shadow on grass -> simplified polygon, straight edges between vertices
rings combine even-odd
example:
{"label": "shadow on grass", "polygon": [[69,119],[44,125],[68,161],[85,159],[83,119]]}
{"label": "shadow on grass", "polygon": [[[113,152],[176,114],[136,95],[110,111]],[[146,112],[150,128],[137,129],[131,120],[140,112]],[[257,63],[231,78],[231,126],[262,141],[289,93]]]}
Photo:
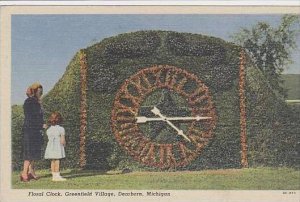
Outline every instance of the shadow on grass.
{"label": "shadow on grass", "polygon": [[39,179],[52,177],[52,174],[50,173],[48,174],[39,175]]}
{"label": "shadow on grass", "polygon": [[[98,170],[80,169],[69,169],[65,170],[62,170],[61,172],[61,176],[68,179],[76,178],[81,177],[88,177],[102,175],[112,176],[113,175],[119,175],[126,174],[132,172],[132,171],[128,169],[124,169],[119,171]],[[50,170],[46,171],[41,171],[41,173],[38,173],[39,180],[40,179],[51,178],[52,176],[52,174]],[[17,178],[19,179],[19,174],[17,174]],[[17,172],[15,173],[19,173],[21,172]]]}
{"label": "shadow on grass", "polygon": [[68,172],[62,172],[62,176],[68,179],[76,178],[81,177],[87,177],[101,175],[118,175],[125,174],[124,172],[120,171],[111,172],[107,171],[99,170],[82,170],[74,169]]}

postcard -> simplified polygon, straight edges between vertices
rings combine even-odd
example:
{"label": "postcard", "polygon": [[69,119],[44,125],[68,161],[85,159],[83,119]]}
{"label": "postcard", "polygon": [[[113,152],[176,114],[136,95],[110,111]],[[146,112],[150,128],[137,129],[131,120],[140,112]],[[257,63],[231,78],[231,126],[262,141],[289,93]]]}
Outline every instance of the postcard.
{"label": "postcard", "polygon": [[297,202],[300,197],[299,131],[300,93],[300,6],[237,6],[173,5],[38,5],[12,5],[1,7],[1,184],[0,198],[2,202],[35,201],[227,201]]}

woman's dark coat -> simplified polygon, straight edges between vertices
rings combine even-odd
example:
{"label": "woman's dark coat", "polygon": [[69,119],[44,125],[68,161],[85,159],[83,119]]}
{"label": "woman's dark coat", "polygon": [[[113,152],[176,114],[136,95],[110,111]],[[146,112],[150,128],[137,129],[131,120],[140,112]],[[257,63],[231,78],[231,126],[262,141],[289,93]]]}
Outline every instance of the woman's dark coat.
{"label": "woman's dark coat", "polygon": [[23,107],[25,117],[24,121],[23,130],[23,159],[26,160],[37,160],[41,159],[41,149],[43,141],[42,131],[44,122],[43,117],[43,111],[41,107],[41,105],[35,97],[30,97],[25,100]]}

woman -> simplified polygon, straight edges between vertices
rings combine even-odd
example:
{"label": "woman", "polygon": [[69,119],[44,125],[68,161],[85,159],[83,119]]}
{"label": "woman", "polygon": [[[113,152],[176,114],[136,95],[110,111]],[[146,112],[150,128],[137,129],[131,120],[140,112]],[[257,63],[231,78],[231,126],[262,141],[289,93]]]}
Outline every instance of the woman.
{"label": "woman", "polygon": [[34,160],[41,160],[41,149],[43,141],[42,130],[48,126],[44,123],[43,116],[43,112],[41,102],[41,97],[43,93],[43,89],[42,85],[38,83],[34,83],[28,88],[26,93],[28,98],[25,101],[23,106],[25,118],[23,128],[23,160],[24,158],[23,170],[20,176],[20,180],[26,182],[32,179],[38,180],[36,173],[35,175]]}

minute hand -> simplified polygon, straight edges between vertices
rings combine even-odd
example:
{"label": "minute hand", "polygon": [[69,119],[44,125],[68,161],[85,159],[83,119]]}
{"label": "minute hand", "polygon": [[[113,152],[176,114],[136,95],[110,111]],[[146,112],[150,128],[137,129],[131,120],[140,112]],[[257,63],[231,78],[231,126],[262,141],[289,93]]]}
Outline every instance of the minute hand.
{"label": "minute hand", "polygon": [[203,117],[197,116],[195,117],[168,117],[167,120],[198,120],[196,121],[210,119],[213,117]]}
{"label": "minute hand", "polygon": [[[165,119],[170,120],[168,121],[173,121],[182,120],[182,121],[197,120],[195,121],[204,120],[210,119],[213,117],[204,117],[197,116],[193,117],[165,117]],[[160,118],[162,117],[152,118],[153,117],[149,118],[144,116],[138,116],[137,118],[136,116],[137,123],[145,123],[151,121],[165,121],[164,118]]]}
{"label": "minute hand", "polygon": [[166,118],[168,117],[166,117],[161,114],[159,109],[155,107],[150,111],[152,112],[156,115],[160,116],[164,121],[168,123],[171,127],[177,131],[179,135],[183,136],[184,138],[190,142],[192,141],[184,134],[182,130],[180,130],[173,124]]}

